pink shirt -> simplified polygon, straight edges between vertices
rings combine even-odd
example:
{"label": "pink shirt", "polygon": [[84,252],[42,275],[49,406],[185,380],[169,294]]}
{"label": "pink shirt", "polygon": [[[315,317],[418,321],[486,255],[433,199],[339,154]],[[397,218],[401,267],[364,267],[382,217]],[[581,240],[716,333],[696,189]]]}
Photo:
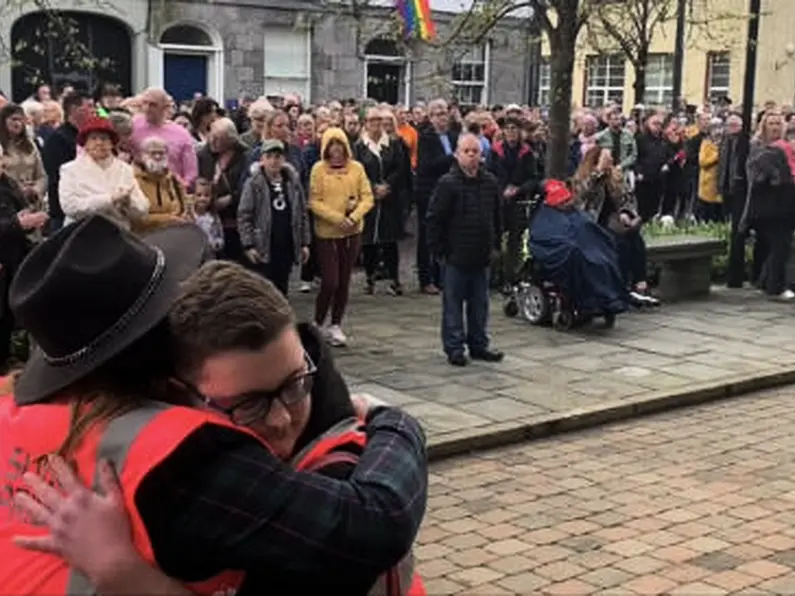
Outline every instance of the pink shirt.
{"label": "pink shirt", "polygon": [[143,141],[150,137],[159,137],[167,143],[168,149],[168,161],[171,172],[178,176],[186,186],[191,186],[198,175],[198,165],[194,139],[184,128],[172,122],[167,122],[160,126],[154,126],[147,122],[143,115],[138,115],[133,118],[131,142],[136,153],[140,153],[140,147]]}

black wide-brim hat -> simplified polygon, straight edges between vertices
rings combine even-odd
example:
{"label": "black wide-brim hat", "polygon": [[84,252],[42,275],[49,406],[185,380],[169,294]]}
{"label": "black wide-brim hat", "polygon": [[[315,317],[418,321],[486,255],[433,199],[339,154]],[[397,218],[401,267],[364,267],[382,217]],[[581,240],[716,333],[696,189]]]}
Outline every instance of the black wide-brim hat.
{"label": "black wide-brim hat", "polygon": [[121,229],[107,218],[95,215],[67,226],[33,250],[21,265],[11,284],[8,300],[16,318],[30,334],[36,345],[24,369],[14,383],[15,402],[20,405],[45,402],[59,392],[85,377],[128,347],[164,320],[179,294],[181,283],[199,268],[209,253],[205,234],[194,224],[180,224],[159,229],[141,238]]}

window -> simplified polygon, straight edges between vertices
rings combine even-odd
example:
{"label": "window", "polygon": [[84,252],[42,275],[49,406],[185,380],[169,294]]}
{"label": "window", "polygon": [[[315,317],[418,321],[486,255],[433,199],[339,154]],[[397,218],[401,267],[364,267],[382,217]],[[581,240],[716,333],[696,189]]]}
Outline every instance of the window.
{"label": "window", "polygon": [[586,89],[585,104],[589,107],[601,107],[612,101],[623,105],[625,70],[625,60],[622,54],[615,55],[591,56],[587,58],[586,67]]}
{"label": "window", "polygon": [[551,66],[548,58],[542,58],[541,64],[539,65],[538,84],[538,89],[536,101],[536,105],[540,107],[548,107],[550,104],[551,80]]}
{"label": "window", "polygon": [[264,96],[282,96],[286,94],[297,94],[304,99],[309,99],[311,81],[310,72],[310,57],[311,45],[310,32],[288,28],[270,28],[265,30],[264,57]]}
{"label": "window", "polygon": [[646,69],[645,91],[643,103],[654,106],[662,106],[671,105],[673,101],[673,55],[669,54],[650,54],[648,58]]}
{"label": "window", "polygon": [[457,58],[453,66],[452,79],[456,99],[460,105],[479,105],[487,102],[487,96],[489,51],[488,43],[470,50],[463,55]]}
{"label": "window", "polygon": [[729,52],[712,52],[708,54],[707,67],[707,94],[710,100],[714,102],[720,97],[729,95],[731,66]]}

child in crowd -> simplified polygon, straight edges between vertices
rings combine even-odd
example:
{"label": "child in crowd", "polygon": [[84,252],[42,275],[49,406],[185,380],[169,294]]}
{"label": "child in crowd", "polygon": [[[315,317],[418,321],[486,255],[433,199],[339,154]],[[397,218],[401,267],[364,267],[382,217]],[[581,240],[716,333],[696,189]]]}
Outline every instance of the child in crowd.
{"label": "child in crowd", "polygon": [[207,236],[213,250],[217,254],[224,248],[224,239],[223,228],[219,216],[210,208],[213,203],[212,196],[212,186],[210,182],[204,179],[198,178],[194,184],[194,197],[193,204],[189,211],[190,219],[204,231]]}

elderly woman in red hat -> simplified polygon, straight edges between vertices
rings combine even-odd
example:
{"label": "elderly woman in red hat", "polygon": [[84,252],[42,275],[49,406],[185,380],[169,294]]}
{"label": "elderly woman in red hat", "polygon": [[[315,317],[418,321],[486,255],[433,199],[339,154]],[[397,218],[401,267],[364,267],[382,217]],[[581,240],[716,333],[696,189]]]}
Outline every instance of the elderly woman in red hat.
{"label": "elderly woman in red hat", "polygon": [[62,166],[59,187],[60,202],[68,223],[95,214],[104,215],[125,229],[130,229],[132,221],[142,219],[149,211],[149,202],[138,186],[131,166],[115,156],[113,151],[118,139],[118,134],[107,119],[96,117],[88,120],[79,131],[77,141],[82,150],[75,160]]}

